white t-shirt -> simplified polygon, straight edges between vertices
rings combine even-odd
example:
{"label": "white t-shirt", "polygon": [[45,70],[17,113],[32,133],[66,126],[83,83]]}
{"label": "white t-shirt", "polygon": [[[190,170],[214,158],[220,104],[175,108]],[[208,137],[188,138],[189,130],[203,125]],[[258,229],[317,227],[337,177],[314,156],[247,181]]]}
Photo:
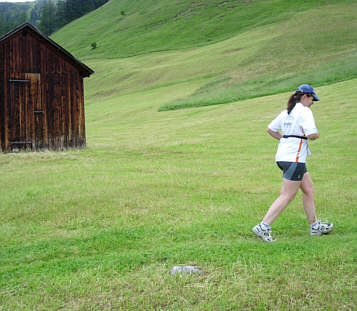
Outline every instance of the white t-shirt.
{"label": "white t-shirt", "polygon": [[[309,108],[299,103],[297,103],[289,115],[286,110],[282,111],[269,125],[268,128],[276,132],[281,131],[283,135],[288,135],[307,136],[318,132],[312,112]],[[276,161],[284,161],[305,163],[307,155],[311,154],[309,150],[307,140],[293,137],[281,138],[276,155]]]}

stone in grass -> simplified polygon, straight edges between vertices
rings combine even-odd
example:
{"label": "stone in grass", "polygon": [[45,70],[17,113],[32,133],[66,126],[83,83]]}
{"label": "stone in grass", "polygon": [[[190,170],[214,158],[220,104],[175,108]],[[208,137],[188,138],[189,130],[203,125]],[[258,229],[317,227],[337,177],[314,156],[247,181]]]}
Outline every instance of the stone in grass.
{"label": "stone in grass", "polygon": [[181,274],[201,274],[202,272],[198,267],[192,266],[175,266],[170,270],[170,274],[172,275]]}

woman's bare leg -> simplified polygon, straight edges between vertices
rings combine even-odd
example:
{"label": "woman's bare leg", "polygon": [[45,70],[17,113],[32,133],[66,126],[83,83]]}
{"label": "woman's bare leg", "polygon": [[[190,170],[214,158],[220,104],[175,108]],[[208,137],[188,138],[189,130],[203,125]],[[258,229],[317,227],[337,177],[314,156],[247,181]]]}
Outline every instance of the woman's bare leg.
{"label": "woman's bare leg", "polygon": [[316,216],[314,201],[313,184],[312,180],[308,172],[306,172],[303,177],[300,187],[303,193],[303,204],[305,212],[306,215],[309,223],[311,224],[315,223],[317,219]]}
{"label": "woman's bare leg", "polygon": [[293,181],[283,178],[283,182],[280,195],[274,202],[270,207],[265,216],[263,219],[263,222],[268,224],[271,225],[277,217],[278,217],[288,204],[295,196],[302,183],[301,181]]}

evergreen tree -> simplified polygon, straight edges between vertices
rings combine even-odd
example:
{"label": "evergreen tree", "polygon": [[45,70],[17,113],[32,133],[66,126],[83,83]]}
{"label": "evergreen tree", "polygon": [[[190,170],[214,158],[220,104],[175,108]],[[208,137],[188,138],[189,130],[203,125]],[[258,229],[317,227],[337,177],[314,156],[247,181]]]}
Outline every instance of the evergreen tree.
{"label": "evergreen tree", "polygon": [[6,26],[4,21],[2,15],[0,15],[0,36],[4,34],[6,31]]}
{"label": "evergreen tree", "polygon": [[40,19],[39,12],[36,8],[36,6],[31,10],[30,17],[30,23],[34,25],[38,25]]}
{"label": "evergreen tree", "polygon": [[28,19],[27,16],[26,12],[22,12],[22,15],[21,13],[20,17],[18,21],[18,24],[22,24],[26,22],[27,22]]}
{"label": "evergreen tree", "polygon": [[65,0],[61,0],[57,2],[56,19],[56,27],[59,28],[60,28],[68,23],[69,21],[67,17],[66,2]]}
{"label": "evergreen tree", "polygon": [[42,32],[47,35],[49,35],[55,31],[56,27],[55,23],[56,17],[56,8],[54,4],[51,0],[45,0],[41,8],[40,15],[40,22],[39,27]]}

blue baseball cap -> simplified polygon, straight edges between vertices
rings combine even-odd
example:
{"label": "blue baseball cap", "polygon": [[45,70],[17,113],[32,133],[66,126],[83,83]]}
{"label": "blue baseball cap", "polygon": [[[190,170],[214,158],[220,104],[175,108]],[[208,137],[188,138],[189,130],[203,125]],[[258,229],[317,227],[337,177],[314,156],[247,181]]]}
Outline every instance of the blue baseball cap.
{"label": "blue baseball cap", "polygon": [[303,84],[298,87],[297,91],[302,91],[300,92],[311,94],[313,97],[314,98],[313,101],[320,101],[320,99],[316,94],[314,91],[313,87],[307,84]]}

